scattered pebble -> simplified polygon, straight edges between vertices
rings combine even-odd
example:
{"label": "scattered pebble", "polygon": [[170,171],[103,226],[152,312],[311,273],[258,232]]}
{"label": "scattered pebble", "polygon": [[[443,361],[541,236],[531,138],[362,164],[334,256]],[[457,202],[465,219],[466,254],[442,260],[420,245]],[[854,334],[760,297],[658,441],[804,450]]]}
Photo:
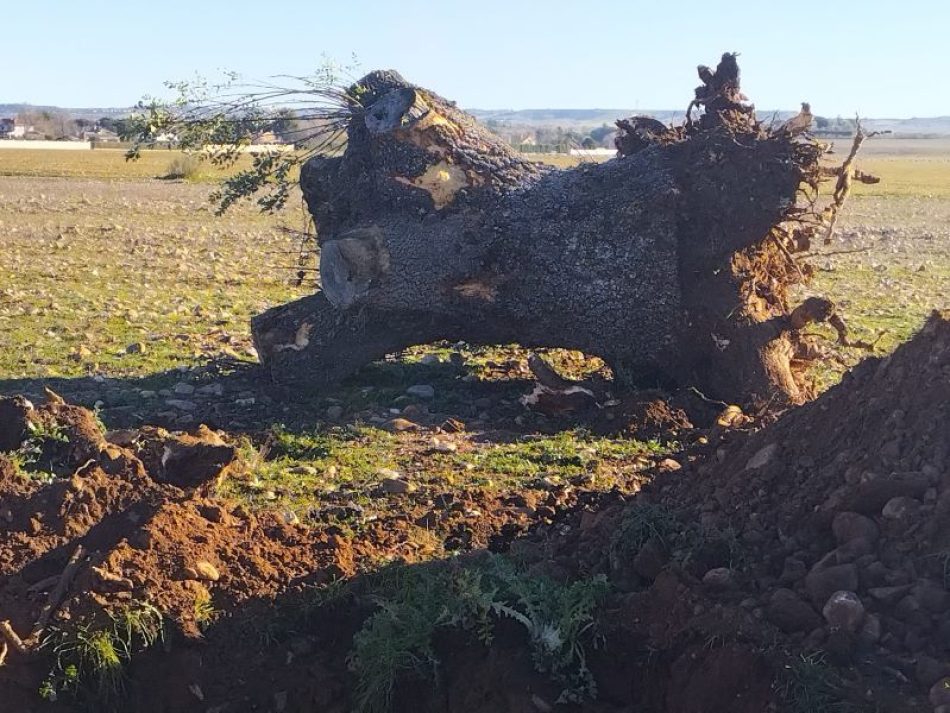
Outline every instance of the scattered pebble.
{"label": "scattered pebble", "polygon": [[406,389],[406,394],[409,396],[425,400],[430,400],[434,398],[435,394],[435,389],[433,386],[425,384],[421,384],[417,385],[413,385]]}

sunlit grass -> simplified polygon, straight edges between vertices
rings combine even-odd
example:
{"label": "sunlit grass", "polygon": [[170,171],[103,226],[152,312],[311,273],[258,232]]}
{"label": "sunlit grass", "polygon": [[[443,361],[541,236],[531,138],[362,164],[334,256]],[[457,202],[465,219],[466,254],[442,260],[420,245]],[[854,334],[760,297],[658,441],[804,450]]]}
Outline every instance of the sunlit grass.
{"label": "sunlit grass", "polygon": [[280,217],[262,215],[243,205],[222,218],[214,217],[208,187],[156,181],[107,183],[89,179],[2,178],[0,185],[0,221],[4,256],[0,264],[0,372],[4,377],[73,376],[99,371],[117,375],[144,374],[185,364],[222,352],[248,357],[250,316],[271,305],[284,302],[313,289],[312,284],[296,288],[296,242],[278,228],[300,217],[296,211]]}
{"label": "sunlit grass", "polygon": [[[139,159],[131,161],[125,159],[125,150],[116,148],[98,148],[93,150],[62,151],[37,149],[12,149],[0,150],[0,176],[30,176],[84,178],[127,179],[162,178],[168,174],[173,162],[184,155],[182,151],[171,149],[143,150]],[[187,179],[191,182],[214,182],[239,170],[250,168],[252,158],[248,155],[242,155],[233,167],[218,168],[203,160],[196,174]]]}

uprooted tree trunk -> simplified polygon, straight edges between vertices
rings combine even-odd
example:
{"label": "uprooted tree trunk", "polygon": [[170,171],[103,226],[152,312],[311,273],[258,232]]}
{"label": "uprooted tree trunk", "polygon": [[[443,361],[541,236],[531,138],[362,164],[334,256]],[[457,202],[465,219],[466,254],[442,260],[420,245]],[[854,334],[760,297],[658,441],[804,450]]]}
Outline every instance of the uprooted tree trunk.
{"label": "uprooted tree trunk", "polygon": [[561,171],[530,162],[446,100],[389,72],[372,72],[351,89],[362,107],[349,121],[347,149],[342,156],[314,158],[305,165],[300,184],[319,231],[321,292],[254,317],[252,328],[258,352],[277,382],[322,387],[332,385],[367,363],[415,344],[447,339],[479,344],[517,343],[530,347],[565,347],[603,357],[622,383],[694,385],[706,394],[733,402],[800,401],[811,395],[803,364],[814,354],[800,327],[833,314],[830,304],[792,320],[787,288],[808,278],[808,267],[797,263],[792,253],[804,250],[830,221],[815,205],[822,147],[804,136],[795,121],[773,131],[758,122],[740,90],[735,55],[726,54],[715,72],[700,67],[703,81],[692,104],[705,111],[676,129],[640,116],[619,122],[618,158]]}

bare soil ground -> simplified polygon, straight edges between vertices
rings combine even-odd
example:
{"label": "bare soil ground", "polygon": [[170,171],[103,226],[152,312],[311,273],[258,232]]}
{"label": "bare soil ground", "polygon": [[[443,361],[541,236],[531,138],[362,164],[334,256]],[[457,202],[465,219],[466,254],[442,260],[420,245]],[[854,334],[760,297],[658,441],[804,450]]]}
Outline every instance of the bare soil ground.
{"label": "bare soil ground", "polygon": [[[577,710],[724,711],[926,710],[928,690],[949,674],[944,490],[947,477],[948,332],[941,320],[892,358],[864,364],[827,395],[763,430],[691,395],[629,394],[604,410],[540,413],[518,402],[534,385],[523,352],[514,347],[475,350],[463,344],[423,346],[366,369],[333,394],[281,393],[257,372],[246,325],[249,315],[313,289],[312,271],[297,286],[297,238],[280,227],[301,228],[298,214],[273,220],[244,209],[214,219],[204,185],[124,178],[0,177],[0,394],[24,394],[32,403],[0,401],[0,543],[0,618],[26,638],[79,545],[81,565],[56,607],[36,659],[11,649],[0,672],[0,691],[16,710],[294,711],[313,710],[549,710],[557,704]],[[940,151],[907,154],[902,146],[870,157],[885,181],[855,195],[834,244],[820,249],[815,289],[837,299],[850,326],[884,356],[919,330],[930,311],[950,301],[950,198],[942,191],[950,166]],[[600,363],[560,350],[547,356],[566,375],[600,377]],[[842,348],[838,367],[823,375],[829,386],[867,354]],[[45,401],[44,387],[92,411]],[[824,612],[839,589],[856,595]]]}

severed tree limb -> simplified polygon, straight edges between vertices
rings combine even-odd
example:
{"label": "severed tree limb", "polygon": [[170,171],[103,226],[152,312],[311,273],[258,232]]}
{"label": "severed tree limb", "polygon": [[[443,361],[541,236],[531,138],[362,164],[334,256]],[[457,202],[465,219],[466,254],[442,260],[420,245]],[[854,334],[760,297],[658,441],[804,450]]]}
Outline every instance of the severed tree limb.
{"label": "severed tree limb", "polygon": [[849,154],[841,165],[833,170],[832,175],[837,175],[837,181],[831,204],[825,209],[824,214],[829,223],[824,238],[824,244],[828,244],[832,241],[839,213],[850,193],[854,179],[866,184],[878,183],[880,178],[851,168],[853,163],[865,140],[881,134],[890,133],[886,131],[865,132],[859,118],[856,121],[856,131]]}

